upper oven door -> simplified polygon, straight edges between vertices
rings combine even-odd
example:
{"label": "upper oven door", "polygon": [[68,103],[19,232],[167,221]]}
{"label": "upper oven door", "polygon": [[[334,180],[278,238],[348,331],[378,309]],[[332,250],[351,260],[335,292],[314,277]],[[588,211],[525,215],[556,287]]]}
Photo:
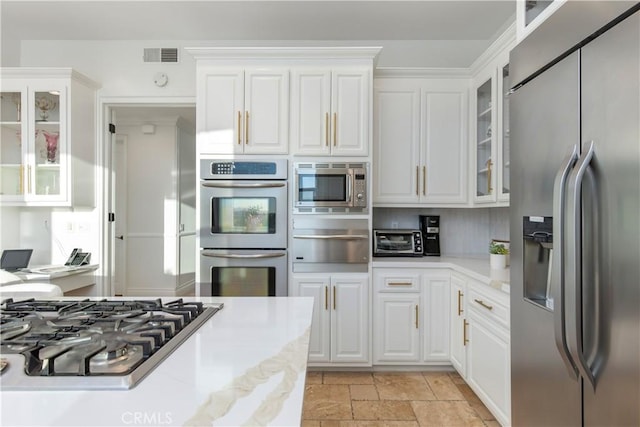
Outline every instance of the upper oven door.
{"label": "upper oven door", "polygon": [[347,207],[351,205],[352,194],[352,176],[349,169],[296,169],[295,178],[295,207]]}
{"label": "upper oven door", "polygon": [[206,180],[200,182],[201,190],[200,247],[205,248],[257,248],[284,249],[287,245],[287,181],[232,181]]}

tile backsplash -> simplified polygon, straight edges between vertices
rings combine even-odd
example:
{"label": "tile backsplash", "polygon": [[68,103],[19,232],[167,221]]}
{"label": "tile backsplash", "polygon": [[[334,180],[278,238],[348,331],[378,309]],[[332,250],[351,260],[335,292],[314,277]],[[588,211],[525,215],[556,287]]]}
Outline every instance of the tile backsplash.
{"label": "tile backsplash", "polygon": [[488,256],[488,247],[491,239],[509,240],[509,207],[500,208],[475,208],[471,209],[437,208],[373,208],[373,228],[393,228],[397,223],[397,228],[404,229],[419,229],[419,215],[440,215],[440,238],[441,254],[447,256]]}

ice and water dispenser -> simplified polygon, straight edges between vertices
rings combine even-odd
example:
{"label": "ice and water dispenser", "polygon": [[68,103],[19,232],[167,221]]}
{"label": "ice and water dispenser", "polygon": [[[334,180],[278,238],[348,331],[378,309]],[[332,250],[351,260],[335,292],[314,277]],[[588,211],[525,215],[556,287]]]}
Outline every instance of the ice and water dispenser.
{"label": "ice and water dispenser", "polygon": [[527,216],[523,218],[523,260],[524,298],[529,301],[550,310],[553,310],[553,299],[551,285],[552,258],[553,258],[553,217]]}

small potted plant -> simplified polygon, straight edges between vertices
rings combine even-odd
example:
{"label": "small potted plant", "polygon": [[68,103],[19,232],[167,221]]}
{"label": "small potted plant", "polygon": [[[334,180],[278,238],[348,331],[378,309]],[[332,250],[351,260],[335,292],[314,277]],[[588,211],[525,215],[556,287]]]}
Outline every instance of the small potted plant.
{"label": "small potted plant", "polygon": [[490,259],[490,263],[491,269],[502,269],[506,268],[507,264],[507,257],[509,253],[509,249],[504,245],[506,244],[496,241],[492,241],[489,247]]}

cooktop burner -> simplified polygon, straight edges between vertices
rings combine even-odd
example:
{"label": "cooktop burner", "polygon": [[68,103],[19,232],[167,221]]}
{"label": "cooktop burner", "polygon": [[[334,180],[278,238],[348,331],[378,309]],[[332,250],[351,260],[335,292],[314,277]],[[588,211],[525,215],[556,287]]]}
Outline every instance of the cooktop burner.
{"label": "cooktop burner", "polygon": [[[131,388],[156,366],[201,325],[224,306],[221,304],[205,305],[200,302],[186,302],[181,299],[163,303],[161,299],[149,300],[39,300],[31,299],[19,301],[7,298],[0,306],[0,351],[4,362],[0,383],[3,389],[92,389]],[[19,366],[12,366],[17,359],[11,355],[21,355],[24,365],[19,373],[15,372]]]}

